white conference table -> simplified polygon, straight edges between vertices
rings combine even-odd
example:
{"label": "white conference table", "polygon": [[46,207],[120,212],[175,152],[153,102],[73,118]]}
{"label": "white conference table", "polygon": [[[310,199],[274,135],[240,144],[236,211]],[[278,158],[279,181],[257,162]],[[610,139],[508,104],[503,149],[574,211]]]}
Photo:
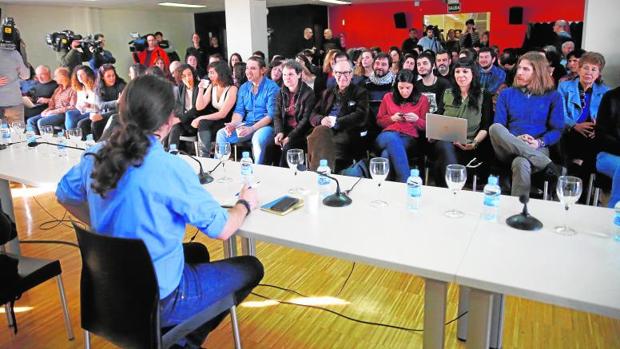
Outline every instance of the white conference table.
{"label": "white conference table", "polygon": [[[380,193],[371,180],[362,180],[350,194],[354,204],[343,208],[331,208],[318,203],[316,174],[309,172],[300,173],[296,176],[289,170],[275,167],[255,165],[255,179],[261,180],[258,186],[260,202],[265,203],[287,193],[289,188],[301,186],[313,191],[304,207],[283,217],[260,211],[249,216],[239,233],[246,251],[252,253],[254,239],[418,275],[425,278],[424,348],[442,348],[444,342],[445,302],[448,282],[455,282],[472,288],[472,301],[469,316],[468,348],[488,348],[490,327],[491,294],[498,293],[522,297],[616,318],[620,318],[620,258],[620,244],[608,237],[613,210],[576,205],[572,210],[570,222],[581,234],[568,237],[552,233],[550,229],[561,222],[564,216],[559,203],[531,200],[529,211],[543,221],[545,228],[538,232],[524,232],[510,228],[504,224],[483,222],[479,217],[482,199],[481,193],[459,192],[456,201],[446,189],[424,186],[421,211],[413,214],[405,209],[405,187],[402,183],[385,182]],[[82,151],[68,149],[68,157],[57,157],[55,146],[41,145],[33,149],[13,146],[0,151],[0,192],[4,211],[14,215],[8,181],[53,188],[70,167],[79,161]],[[229,161],[226,166],[227,175],[235,179],[229,183],[212,182],[204,187],[223,204],[232,204],[240,187],[239,164]],[[522,209],[515,198],[503,196],[500,205],[501,219]],[[467,214],[461,219],[447,219],[442,213],[453,205]],[[369,201],[378,197],[390,202],[388,207],[378,209],[370,207]],[[349,188],[358,178],[338,176],[343,190]],[[202,159],[205,169],[212,169],[217,162],[211,159]],[[18,252],[18,243],[15,239],[7,248]],[[221,166],[213,174],[217,179],[223,172]],[[190,165],[197,169],[195,161],[186,159]]]}

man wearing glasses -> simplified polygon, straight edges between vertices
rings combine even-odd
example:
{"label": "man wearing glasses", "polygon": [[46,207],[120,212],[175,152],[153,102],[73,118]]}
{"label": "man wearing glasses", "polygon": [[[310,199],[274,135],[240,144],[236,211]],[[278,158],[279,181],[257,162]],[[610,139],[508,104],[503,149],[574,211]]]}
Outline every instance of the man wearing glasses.
{"label": "man wearing glasses", "polygon": [[359,144],[360,132],[364,128],[368,112],[368,94],[366,90],[351,83],[353,71],[353,65],[349,60],[336,62],[333,66],[333,72],[337,85],[324,91],[311,114],[310,120],[314,130],[308,138],[308,149],[309,161],[311,169],[316,169],[320,159],[327,159],[330,167],[337,172],[349,166],[354,158],[356,153],[355,144]]}

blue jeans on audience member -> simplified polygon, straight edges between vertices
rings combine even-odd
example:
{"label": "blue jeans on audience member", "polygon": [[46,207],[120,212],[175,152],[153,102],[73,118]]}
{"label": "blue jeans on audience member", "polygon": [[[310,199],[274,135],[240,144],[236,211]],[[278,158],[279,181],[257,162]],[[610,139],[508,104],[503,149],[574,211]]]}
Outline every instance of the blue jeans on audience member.
{"label": "blue jeans on audience member", "polygon": [[376,144],[381,150],[381,156],[387,158],[388,158],[394,169],[396,176],[396,180],[400,182],[405,182],[409,176],[410,172],[409,162],[407,152],[410,147],[414,146],[416,141],[413,137],[394,131],[382,131],[376,139]]}
{"label": "blue jeans on audience member", "polygon": [[609,202],[608,207],[613,208],[620,199],[620,156],[615,155],[605,152],[600,152],[597,156],[596,167],[597,171],[606,175],[612,179],[612,183],[611,196]]}
{"label": "blue jeans on audience member", "polygon": [[65,113],[65,129],[67,130],[72,129],[77,127],[79,121],[86,118],[90,116],[90,112],[82,113],[78,110],[74,109],[70,110]]}
{"label": "blue jeans on audience member", "polygon": [[220,143],[223,142],[228,142],[232,144],[243,142],[247,141],[251,139],[252,145],[252,150],[255,161],[258,164],[265,164],[265,151],[268,145],[273,144],[274,139],[273,128],[272,126],[264,126],[253,133],[239,138],[235,130],[228,138],[224,129],[223,128],[218,131],[216,135],[216,142]]}
{"label": "blue jeans on audience member", "polygon": [[[260,281],[264,274],[264,269],[259,260],[252,256],[242,256],[211,262],[192,264],[185,264],[181,280],[176,290],[159,302],[162,328],[173,326],[180,323],[230,294],[234,294],[236,300],[239,304]],[[186,337],[187,343],[176,343],[191,348],[199,348],[208,335],[222,320],[228,312],[224,312],[201,326]]]}
{"label": "blue jeans on audience member", "polygon": [[64,114],[57,114],[53,115],[45,116],[37,115],[32,117],[27,120],[27,125],[31,127],[35,134],[40,135],[40,127],[47,125],[58,126],[62,126],[64,122],[65,116]]}

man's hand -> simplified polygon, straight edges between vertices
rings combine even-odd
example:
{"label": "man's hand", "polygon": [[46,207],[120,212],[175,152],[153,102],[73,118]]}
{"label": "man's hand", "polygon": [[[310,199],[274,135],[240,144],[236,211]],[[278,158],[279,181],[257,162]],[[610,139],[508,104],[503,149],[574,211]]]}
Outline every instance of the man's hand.
{"label": "man's hand", "polygon": [[231,123],[226,123],[224,128],[225,134],[226,132],[227,137],[230,137],[235,130],[236,128],[235,124]]}
{"label": "man's hand", "polygon": [[458,142],[454,142],[453,144],[462,150],[466,151],[470,151],[475,149],[476,148],[474,144],[475,143],[472,143],[462,144]]}
{"label": "man's hand", "polygon": [[244,137],[251,134],[253,131],[254,130],[250,127],[246,126],[241,126],[237,128],[237,133],[238,137]]}
{"label": "man's hand", "polygon": [[540,144],[539,143],[535,138],[528,134],[524,134],[516,137],[520,139],[523,141],[527,144],[534,149],[538,149]]}
{"label": "man's hand", "polygon": [[5,76],[1,76],[0,74],[0,87],[3,86],[4,86],[9,83],[9,78]]}
{"label": "man's hand", "polygon": [[333,127],[335,123],[332,123],[332,119],[328,116],[327,116],[322,119],[321,120],[321,125],[325,126],[329,128],[331,128]]}
{"label": "man's hand", "polygon": [[245,200],[249,203],[252,210],[258,208],[258,195],[256,189],[249,187],[245,184],[240,191],[239,195],[239,199],[241,199]]}

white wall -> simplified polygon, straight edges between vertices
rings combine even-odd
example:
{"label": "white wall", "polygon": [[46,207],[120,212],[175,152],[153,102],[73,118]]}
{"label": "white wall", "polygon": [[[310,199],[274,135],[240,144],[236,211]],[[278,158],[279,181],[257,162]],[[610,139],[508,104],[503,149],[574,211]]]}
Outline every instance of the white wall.
{"label": "white wall", "polygon": [[145,33],[159,31],[164,32],[164,37],[172,43],[181,57],[184,58],[185,50],[191,43],[191,37],[194,30],[193,12],[173,10],[142,10],[120,9],[102,9],[86,7],[45,6],[4,4],[0,3],[3,16],[14,17],[21,34],[27,45],[28,60],[35,67],[40,64],[47,64],[53,68],[57,66],[55,52],[45,44],[45,34],[55,31],[70,29],[77,33],[85,35],[101,32],[106,36],[106,49],[110,50],[117,60],[116,68],[121,76],[126,77],[129,66],[132,62],[127,43],[130,41],[129,33],[134,32]]}
{"label": "white wall", "polygon": [[614,42],[613,36],[620,32],[620,22],[617,15],[620,14],[620,0],[586,0],[584,20],[584,31],[582,47],[586,50],[598,52],[604,55],[606,59],[606,65],[603,72],[603,76],[605,83],[611,87],[616,87],[620,85],[620,45]]}
{"label": "white wall", "polygon": [[227,50],[229,54],[236,52],[246,58],[251,56],[252,52],[260,50],[268,54],[267,29],[267,13],[266,2],[263,0],[225,0],[225,6],[227,46]]}

